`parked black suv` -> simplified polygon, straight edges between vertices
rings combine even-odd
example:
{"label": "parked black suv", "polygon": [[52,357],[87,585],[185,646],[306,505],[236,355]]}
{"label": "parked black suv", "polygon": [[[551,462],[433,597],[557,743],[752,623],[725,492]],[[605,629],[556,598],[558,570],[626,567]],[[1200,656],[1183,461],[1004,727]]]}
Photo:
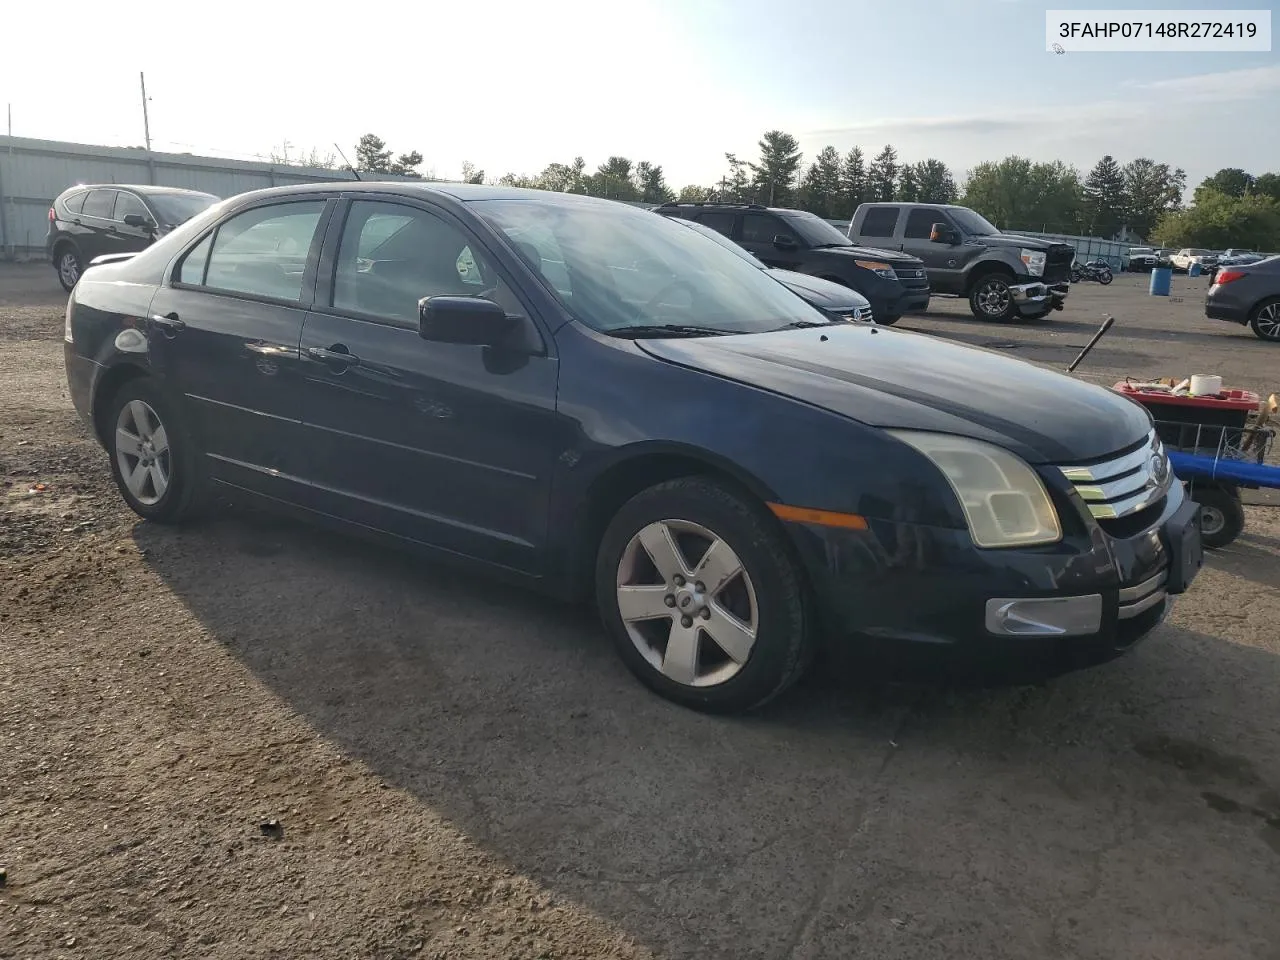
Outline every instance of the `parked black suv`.
{"label": "parked black suv", "polygon": [[974,317],[987,320],[1040,319],[1063,307],[1068,291],[1074,248],[1069,245],[1036,238],[1004,234],[974,211],[962,206],[912,203],[867,203],[859,206],[849,227],[849,240],[902,251],[923,260],[934,293],[967,297]]}
{"label": "parked black suv", "polygon": [[98,256],[141,251],[170,230],[211,206],[220,199],[210,194],[176,188],[114,184],[110,185],[79,185],[66,190],[56,198],[48,213],[49,225],[46,248],[62,285],[69,293],[86,267]]}
{"label": "parked black suv", "polygon": [[904,313],[927,310],[931,290],[924,265],[917,257],[887,250],[857,247],[826,221],[806,211],[737,203],[672,203],[660,205],[655,212],[701,223],[734,240],[768,265],[829,280],[854,289],[870,302],[875,322],[886,325],[895,323]]}

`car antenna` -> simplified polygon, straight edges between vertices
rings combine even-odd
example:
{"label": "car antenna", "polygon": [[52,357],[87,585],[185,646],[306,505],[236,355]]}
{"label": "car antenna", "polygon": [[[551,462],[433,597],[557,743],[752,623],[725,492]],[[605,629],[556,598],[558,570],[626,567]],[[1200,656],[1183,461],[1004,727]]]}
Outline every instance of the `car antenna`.
{"label": "car antenna", "polygon": [[346,164],[348,169],[353,175],[356,181],[361,181],[361,179],[358,172],[346,157],[342,150],[335,141],[334,146],[338,153]]}

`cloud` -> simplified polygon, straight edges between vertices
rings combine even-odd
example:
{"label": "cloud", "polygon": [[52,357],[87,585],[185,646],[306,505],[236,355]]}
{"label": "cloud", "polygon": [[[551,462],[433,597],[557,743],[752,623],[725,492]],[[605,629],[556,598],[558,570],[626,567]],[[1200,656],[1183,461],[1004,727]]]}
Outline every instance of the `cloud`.
{"label": "cloud", "polygon": [[1160,97],[1175,97],[1181,100],[1193,100],[1199,102],[1219,102],[1254,99],[1280,90],[1280,65],[1227,71],[1136,83],[1129,85],[1132,89],[1148,91]]}

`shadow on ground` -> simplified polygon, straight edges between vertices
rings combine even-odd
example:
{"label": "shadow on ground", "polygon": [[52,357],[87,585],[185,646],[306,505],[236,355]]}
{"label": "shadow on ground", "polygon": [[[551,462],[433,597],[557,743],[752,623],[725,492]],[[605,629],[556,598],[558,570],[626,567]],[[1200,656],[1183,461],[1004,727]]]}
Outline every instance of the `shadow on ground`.
{"label": "shadow on ground", "polygon": [[626,673],[589,614],[371,547],[264,517],[231,516],[183,534],[142,523],[134,533],[150,564],[223,645],[319,732],[392,784],[410,792],[511,866],[593,910],[639,941],[669,956],[713,958],[1068,955],[1078,957],[1206,955],[1231,942],[1245,955],[1280,941],[1280,780],[1280,659],[1257,649],[1166,626],[1130,656],[1112,665],[1040,686],[988,691],[888,685],[841,670],[815,678],[761,716],[709,718],[674,707],[648,693]]}

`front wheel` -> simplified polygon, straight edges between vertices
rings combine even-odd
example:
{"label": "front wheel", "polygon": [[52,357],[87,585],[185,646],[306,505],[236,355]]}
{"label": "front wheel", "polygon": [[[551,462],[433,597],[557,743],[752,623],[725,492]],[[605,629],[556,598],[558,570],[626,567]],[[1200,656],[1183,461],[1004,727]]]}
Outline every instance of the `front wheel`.
{"label": "front wheel", "polygon": [[1280,342],[1280,298],[1271,298],[1260,303],[1253,311],[1249,323],[1250,327],[1258,338],[1273,342]]}
{"label": "front wheel", "polygon": [[1110,284],[1113,280],[1113,274],[1110,270],[1100,271],[1097,277],[1098,280],[1101,284],[1106,285]]}
{"label": "front wheel", "polygon": [[626,665],[643,683],[662,696],[688,707],[715,712],[738,712],[758,707],[787,689],[804,672],[812,647],[809,611],[802,575],[772,517],[747,497],[709,478],[689,477],[669,481],[647,489],[628,501],[610,522],[599,547],[596,569],[596,597],[603,621]]}
{"label": "front wheel", "polygon": [[1191,498],[1199,504],[1202,540],[1206,547],[1215,549],[1227,546],[1236,539],[1243,530],[1245,521],[1243,506],[1237,494],[1231,489],[1213,486],[1202,486],[1194,489]]}
{"label": "front wheel", "polygon": [[1009,279],[997,274],[989,274],[978,279],[974,284],[969,297],[972,314],[977,318],[990,321],[1003,322],[1011,320],[1017,312]]}

